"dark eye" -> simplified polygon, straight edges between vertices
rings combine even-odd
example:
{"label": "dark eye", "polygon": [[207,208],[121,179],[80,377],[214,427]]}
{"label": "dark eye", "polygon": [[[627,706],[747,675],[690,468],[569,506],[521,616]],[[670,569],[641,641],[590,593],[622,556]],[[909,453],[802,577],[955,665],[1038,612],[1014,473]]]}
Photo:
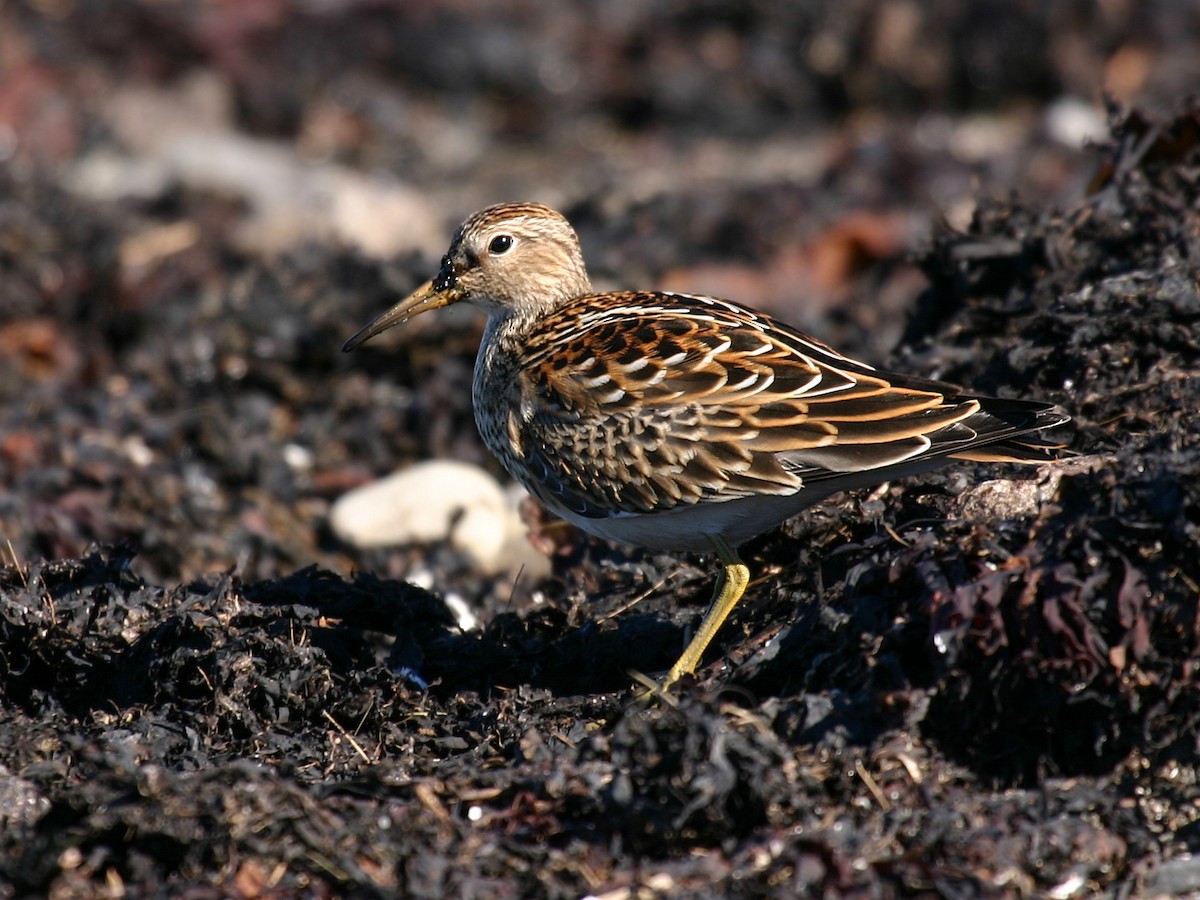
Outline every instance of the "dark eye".
{"label": "dark eye", "polygon": [[489,252],[494,255],[499,255],[508,251],[513,245],[514,241],[511,235],[501,234],[492,239],[488,248]]}

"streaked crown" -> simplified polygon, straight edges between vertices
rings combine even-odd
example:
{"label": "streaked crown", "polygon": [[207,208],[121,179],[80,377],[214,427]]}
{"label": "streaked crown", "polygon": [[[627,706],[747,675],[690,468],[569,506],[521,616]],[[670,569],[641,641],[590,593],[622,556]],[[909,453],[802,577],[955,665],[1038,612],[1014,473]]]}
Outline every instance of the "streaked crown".
{"label": "streaked crown", "polygon": [[564,217],[549,207],[534,203],[510,203],[488,207],[470,216],[457,231],[433,285],[437,291],[453,291],[459,298],[490,311],[515,313],[523,317],[544,315],[568,301],[590,292],[590,285],[576,233]]}

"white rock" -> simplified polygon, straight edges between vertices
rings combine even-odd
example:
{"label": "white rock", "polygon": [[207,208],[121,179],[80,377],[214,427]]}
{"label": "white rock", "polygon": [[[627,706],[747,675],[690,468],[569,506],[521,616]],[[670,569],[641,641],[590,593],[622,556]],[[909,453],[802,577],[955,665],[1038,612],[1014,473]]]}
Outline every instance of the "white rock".
{"label": "white rock", "polygon": [[1113,457],[1098,455],[1069,459],[1041,466],[1038,477],[1018,480],[1000,479],[985,481],[965,491],[956,498],[955,503],[961,516],[968,519],[1013,518],[1038,514],[1041,506],[1053,499],[1064,476],[1095,470],[1113,462]]}
{"label": "white rock", "polygon": [[1090,102],[1078,97],[1064,96],[1050,105],[1045,111],[1043,119],[1046,131],[1051,138],[1068,147],[1079,148],[1088,144],[1105,140],[1110,132],[1104,111],[1097,103]]}
{"label": "white rock", "polygon": [[171,89],[128,87],[116,90],[106,103],[106,120],[123,145],[123,155],[106,152],[84,157],[63,179],[68,188],[91,199],[113,201],[129,197],[145,200],[177,183],[243,198],[250,213],[232,236],[238,245],[249,251],[274,254],[308,241],[341,241],[382,260],[415,249],[432,256],[444,250],[445,228],[435,206],[420,190],[397,179],[365,173],[338,164],[307,162],[291,144],[250,137],[235,130],[232,90],[220,77],[200,74]]}
{"label": "white rock", "polygon": [[515,505],[498,482],[482,468],[456,461],[432,461],[419,464],[346,493],[334,503],[330,516],[331,525],[338,538],[359,549],[448,540],[452,546],[468,555],[483,572],[496,573],[520,564],[529,566],[529,555],[520,551],[525,531]]}
{"label": "white rock", "polygon": [[1051,469],[1044,478],[1016,480],[1002,479],[989,480],[972,487],[956,499],[964,518],[974,520],[982,520],[1000,518],[1014,518],[1036,514],[1042,505],[1052,498],[1061,477]]}

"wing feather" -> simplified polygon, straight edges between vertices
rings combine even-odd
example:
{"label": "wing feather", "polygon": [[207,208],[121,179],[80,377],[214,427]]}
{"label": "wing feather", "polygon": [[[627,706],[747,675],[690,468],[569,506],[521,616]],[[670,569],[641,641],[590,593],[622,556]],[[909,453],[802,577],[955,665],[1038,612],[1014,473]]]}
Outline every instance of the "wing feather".
{"label": "wing feather", "polygon": [[[805,483],[878,469],[880,482],[894,469],[928,457],[976,458],[991,443],[1007,458],[1020,458],[1027,444],[1007,439],[1051,424],[1045,404],[996,400],[998,412],[988,411],[989,399],[962,394],[956,386],[876,371],[783,324],[724,300],[667,293],[622,293],[582,297],[541,322],[525,340],[518,370],[523,404],[519,452],[548,477],[538,491],[584,515],[606,516],[618,512],[647,512],[756,494],[793,494]],[[1026,458],[1045,458],[1045,445],[1033,443]]]}

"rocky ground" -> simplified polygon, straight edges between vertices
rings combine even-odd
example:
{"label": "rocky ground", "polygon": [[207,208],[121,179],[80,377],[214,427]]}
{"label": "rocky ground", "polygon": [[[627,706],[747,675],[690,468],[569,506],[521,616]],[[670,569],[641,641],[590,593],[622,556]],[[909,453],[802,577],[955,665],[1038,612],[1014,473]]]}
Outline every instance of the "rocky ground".
{"label": "rocky ground", "polygon": [[[376,4],[63,2],[0,6],[0,896],[1040,896],[1189,896],[1200,889],[1200,107],[1185,97],[1199,82],[1200,18],[1185,4],[909,4],[901,0],[668,11],[666,4]],[[468,384],[481,324],[467,309],[429,316],[350,356],[338,348],[367,319],[432,272],[456,222],[481,204],[524,197],[559,205],[577,226],[598,285],[661,286],[734,296],[879,364],[996,393],[1052,399],[1074,414],[1069,462],[1039,470],[967,465],[835,499],[744,548],[756,580],[695,678],[658,703],[636,701],[629,674],[669,666],[706,603],[715,562],[603,544],[563,529],[526,504],[519,538],[484,563],[454,517],[415,545],[358,549],[330,521],[339,497],[425,459],[465,460],[507,483],[473,431]]]}

